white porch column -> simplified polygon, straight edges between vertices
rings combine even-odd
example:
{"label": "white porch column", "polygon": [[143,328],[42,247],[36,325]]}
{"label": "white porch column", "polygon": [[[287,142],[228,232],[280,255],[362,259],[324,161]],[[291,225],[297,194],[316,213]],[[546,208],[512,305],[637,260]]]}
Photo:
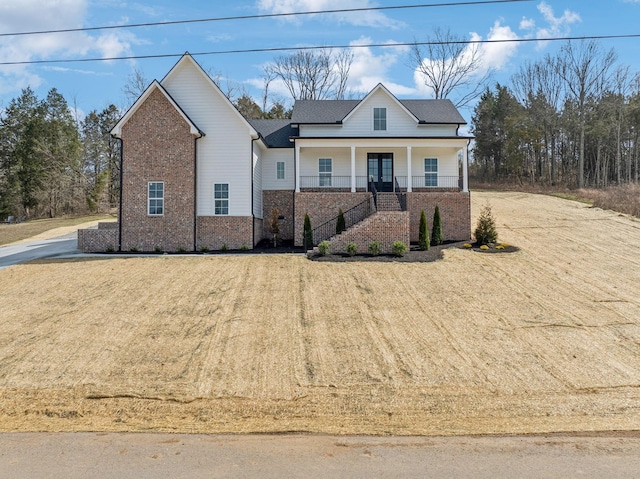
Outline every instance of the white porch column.
{"label": "white porch column", "polygon": [[295,148],[295,192],[300,192],[300,146],[296,145]]}
{"label": "white porch column", "polygon": [[468,192],[468,143],[463,150],[462,168],[463,182],[463,192]]}
{"label": "white porch column", "polygon": [[407,192],[412,192],[412,148],[411,146],[407,146]]}
{"label": "white porch column", "polygon": [[355,164],[355,156],[356,148],[355,146],[351,146],[351,192],[356,192],[356,183]]}

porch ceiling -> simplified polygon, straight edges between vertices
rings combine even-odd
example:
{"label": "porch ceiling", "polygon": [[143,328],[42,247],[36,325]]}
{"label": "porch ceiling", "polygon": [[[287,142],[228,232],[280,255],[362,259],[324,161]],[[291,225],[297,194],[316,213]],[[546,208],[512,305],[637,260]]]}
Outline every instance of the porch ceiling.
{"label": "porch ceiling", "polygon": [[422,147],[457,148],[466,148],[469,139],[465,137],[445,138],[433,138],[299,138],[295,140],[296,147],[305,148],[318,148],[337,147],[348,148],[352,147],[361,148],[404,148],[408,146],[418,148]]}

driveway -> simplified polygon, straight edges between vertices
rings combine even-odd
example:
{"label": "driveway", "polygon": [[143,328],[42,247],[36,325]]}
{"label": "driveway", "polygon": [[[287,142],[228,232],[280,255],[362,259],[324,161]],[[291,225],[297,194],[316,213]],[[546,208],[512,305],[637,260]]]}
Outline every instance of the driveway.
{"label": "driveway", "polygon": [[73,232],[65,235],[54,238],[34,241],[0,247],[0,269],[23,262],[34,260],[72,254],[76,253],[80,253],[77,247],[77,232]]}

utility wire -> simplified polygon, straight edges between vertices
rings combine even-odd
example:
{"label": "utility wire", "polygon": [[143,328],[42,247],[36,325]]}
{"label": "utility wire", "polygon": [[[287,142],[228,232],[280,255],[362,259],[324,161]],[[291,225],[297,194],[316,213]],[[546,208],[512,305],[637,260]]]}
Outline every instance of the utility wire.
{"label": "utility wire", "polygon": [[394,6],[351,8],[346,9],[324,10],[297,12],[265,14],[259,14],[239,16],[209,18],[133,24],[102,26],[67,29],[4,33],[0,33],[0,37],[63,33],[132,28],[158,26],[211,22],[256,19],[310,15],[340,13],[409,9],[439,7],[462,6],[510,3],[530,2],[535,0],[477,0],[458,2]]}
{"label": "utility wire", "polygon": [[[625,39],[640,38],[640,34],[621,34],[617,35],[598,35],[563,37],[539,38],[499,39],[420,42],[388,43],[379,43],[344,45],[314,46],[286,47],[261,48],[249,49],[225,50],[193,53],[189,52],[191,56],[221,55],[234,54],[276,52],[314,50],[329,49],[327,50],[354,48],[378,48],[401,47],[416,45],[476,44],[509,43],[542,42],[547,41],[567,41],[609,39]],[[181,57],[184,53],[170,53],[166,54],[134,55],[129,56],[98,58],[66,59],[19,61],[7,62],[0,62],[0,66],[63,63],[75,63],[124,60],[154,59],[176,57]]]}

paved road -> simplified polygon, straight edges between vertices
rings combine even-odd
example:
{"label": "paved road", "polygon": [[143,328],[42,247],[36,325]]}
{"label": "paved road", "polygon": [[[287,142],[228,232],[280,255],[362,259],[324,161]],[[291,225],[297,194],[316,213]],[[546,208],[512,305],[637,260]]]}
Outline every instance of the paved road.
{"label": "paved road", "polygon": [[0,433],[0,477],[5,479],[22,478],[123,478],[264,478],[462,478],[635,478],[640,477],[640,437],[621,435],[586,437],[559,436],[426,438],[422,437],[353,437],[298,435],[203,435],[161,434],[73,433]]}
{"label": "paved road", "polygon": [[16,245],[0,247],[0,269],[19,263],[36,259],[79,253],[77,246],[77,231],[67,235],[45,240],[27,242]]}

